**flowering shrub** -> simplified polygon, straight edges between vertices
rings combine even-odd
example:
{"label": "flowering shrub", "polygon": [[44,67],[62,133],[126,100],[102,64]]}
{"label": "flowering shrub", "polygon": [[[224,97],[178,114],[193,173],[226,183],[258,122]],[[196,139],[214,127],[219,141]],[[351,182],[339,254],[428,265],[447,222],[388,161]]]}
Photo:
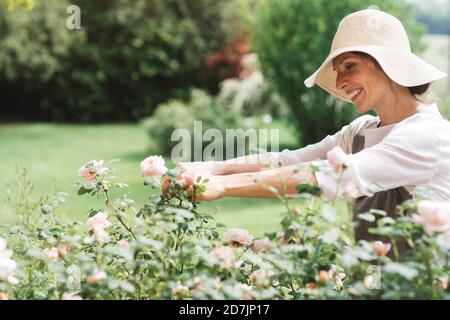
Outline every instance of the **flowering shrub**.
{"label": "flowering shrub", "polygon": [[[286,208],[281,217],[280,228],[256,239],[244,229],[227,230],[210,215],[200,212],[200,203],[195,200],[205,189],[206,179],[173,169],[167,170],[161,157],[149,157],[140,164],[146,187],[161,190],[161,178],[166,181],[164,192],[150,192],[149,201],[139,208],[127,195],[111,199],[109,193],[110,188],[127,188],[124,183],[116,182],[113,176],[113,162],[92,161],[78,170],[81,180],[77,185],[79,196],[93,195],[99,197],[99,207],[88,212],[85,222],[64,222],[59,215],[58,205],[66,200],[66,194],[61,193],[34,201],[30,197],[31,186],[23,173],[17,181],[21,197],[14,197],[15,191],[10,189],[8,198],[18,218],[15,224],[1,230],[0,245],[0,299],[302,299],[450,299],[448,280],[450,269],[450,205],[423,199],[423,195],[417,194],[399,208],[397,220],[386,216],[384,212],[376,210],[360,215],[361,219],[373,221],[377,218],[377,226],[370,231],[391,239],[390,243],[361,241],[354,243],[351,236],[352,225],[344,214],[339,213],[334,205],[321,200],[316,189],[300,185],[298,195],[279,196]],[[404,240],[411,246],[410,250],[399,252],[395,240]]]}

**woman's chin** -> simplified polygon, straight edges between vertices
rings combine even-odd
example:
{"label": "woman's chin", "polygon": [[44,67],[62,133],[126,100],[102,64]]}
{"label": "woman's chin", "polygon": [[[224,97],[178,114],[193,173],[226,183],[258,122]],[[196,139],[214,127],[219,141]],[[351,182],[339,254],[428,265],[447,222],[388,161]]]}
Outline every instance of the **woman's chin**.
{"label": "woman's chin", "polygon": [[370,110],[370,109],[366,104],[362,103],[354,103],[356,110],[359,113],[364,113]]}

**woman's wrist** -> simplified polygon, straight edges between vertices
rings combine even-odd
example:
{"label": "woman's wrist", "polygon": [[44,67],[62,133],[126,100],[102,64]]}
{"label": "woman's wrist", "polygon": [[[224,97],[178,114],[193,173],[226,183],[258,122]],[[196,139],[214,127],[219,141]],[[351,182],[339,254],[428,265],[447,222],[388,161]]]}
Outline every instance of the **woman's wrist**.
{"label": "woman's wrist", "polygon": [[217,176],[226,174],[226,166],[224,162],[225,161],[210,161],[211,169],[211,174],[213,175],[217,175]]}

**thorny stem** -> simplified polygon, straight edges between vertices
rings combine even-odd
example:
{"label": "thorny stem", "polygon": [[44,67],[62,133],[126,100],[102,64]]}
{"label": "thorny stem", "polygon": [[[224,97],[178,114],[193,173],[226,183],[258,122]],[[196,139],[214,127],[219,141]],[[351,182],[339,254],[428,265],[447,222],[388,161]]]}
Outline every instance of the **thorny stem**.
{"label": "thorny stem", "polygon": [[121,218],[117,211],[112,204],[109,198],[108,192],[103,187],[103,193],[105,197],[105,203],[114,213],[116,217],[126,230],[132,235],[135,240],[136,238],[133,232],[132,231],[131,227],[128,227]]}
{"label": "thorny stem", "polygon": [[335,193],[333,197],[333,198],[332,202],[334,206],[335,203],[337,198],[340,185],[344,171],[344,168],[340,173],[337,180],[336,189]]}
{"label": "thorny stem", "polygon": [[395,260],[398,261],[399,259],[399,252],[396,241],[395,240],[393,237],[390,237],[392,244],[393,251]]}

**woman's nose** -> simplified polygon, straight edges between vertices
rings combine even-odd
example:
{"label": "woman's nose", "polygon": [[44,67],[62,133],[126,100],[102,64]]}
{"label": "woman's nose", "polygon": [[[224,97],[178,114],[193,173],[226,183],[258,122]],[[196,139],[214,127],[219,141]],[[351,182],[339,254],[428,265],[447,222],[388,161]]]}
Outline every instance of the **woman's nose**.
{"label": "woman's nose", "polygon": [[336,88],[339,90],[344,90],[347,85],[348,82],[346,77],[343,76],[338,74],[336,78]]}

